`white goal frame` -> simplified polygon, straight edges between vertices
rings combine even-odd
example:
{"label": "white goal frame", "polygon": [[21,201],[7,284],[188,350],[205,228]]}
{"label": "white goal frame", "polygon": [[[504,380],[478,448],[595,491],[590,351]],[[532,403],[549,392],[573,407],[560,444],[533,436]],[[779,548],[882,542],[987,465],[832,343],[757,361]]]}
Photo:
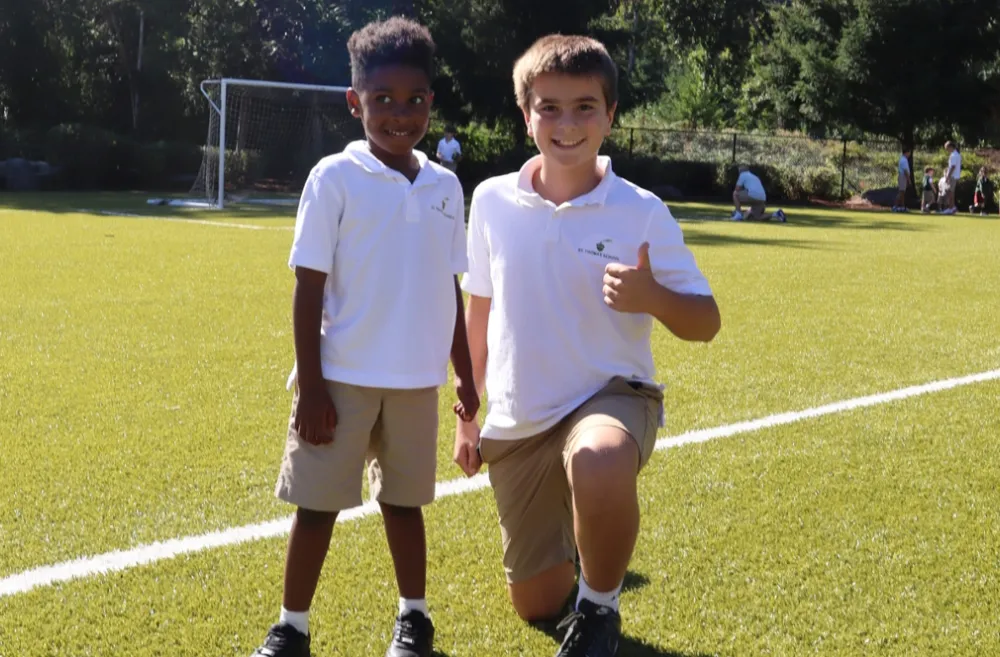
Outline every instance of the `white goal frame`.
{"label": "white goal frame", "polygon": [[[225,202],[226,126],[227,118],[227,93],[230,86],[256,87],[337,93],[344,94],[349,88],[345,86],[336,86],[301,84],[271,81],[229,78],[203,80],[200,87],[201,92],[209,102],[210,111],[218,113],[219,127],[218,144],[209,144],[218,147],[219,158],[218,167],[218,186],[216,203],[213,207],[223,209]],[[213,85],[220,85],[219,105],[217,105],[208,91],[208,87]],[[209,140],[211,140],[211,119],[209,125]],[[206,177],[209,171],[205,171]]]}

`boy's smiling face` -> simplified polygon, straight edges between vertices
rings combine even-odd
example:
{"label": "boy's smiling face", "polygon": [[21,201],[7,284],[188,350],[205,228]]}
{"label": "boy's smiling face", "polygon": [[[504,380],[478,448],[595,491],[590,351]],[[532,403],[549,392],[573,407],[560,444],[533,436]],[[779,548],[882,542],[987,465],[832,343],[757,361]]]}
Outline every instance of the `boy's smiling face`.
{"label": "boy's smiling face", "polygon": [[528,109],[523,111],[528,130],[542,154],[549,162],[568,168],[585,165],[594,161],[604,138],[609,135],[616,107],[607,107],[602,86],[598,77],[553,73],[542,73],[532,83]]}
{"label": "boy's smiling face", "polygon": [[380,159],[391,161],[410,157],[412,150],[427,133],[433,94],[427,74],[419,68],[402,65],[387,65],[377,67],[370,71],[359,89],[350,89],[346,94],[352,116],[361,118],[372,152]]}

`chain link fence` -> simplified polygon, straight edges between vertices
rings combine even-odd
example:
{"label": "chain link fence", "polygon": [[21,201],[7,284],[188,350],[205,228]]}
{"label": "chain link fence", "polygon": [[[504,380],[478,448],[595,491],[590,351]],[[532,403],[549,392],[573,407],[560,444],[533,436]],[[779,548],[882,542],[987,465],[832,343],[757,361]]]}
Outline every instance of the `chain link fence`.
{"label": "chain link fence", "polygon": [[[748,164],[764,181],[770,196],[792,200],[817,200],[842,201],[857,197],[894,193],[897,185],[897,168],[901,151],[899,142],[885,138],[847,139],[825,139],[794,135],[661,129],[625,126],[614,129],[607,143],[607,151],[615,156],[616,170],[624,167],[636,182],[650,188],[665,187],[686,196],[713,196],[730,190],[735,180],[737,164]],[[995,173],[1000,165],[1000,150],[993,148],[976,148],[963,151],[963,186],[973,185],[980,165]],[[916,147],[912,154],[914,182],[920,185],[925,167],[933,166],[939,178],[947,167],[947,154],[942,147]]]}

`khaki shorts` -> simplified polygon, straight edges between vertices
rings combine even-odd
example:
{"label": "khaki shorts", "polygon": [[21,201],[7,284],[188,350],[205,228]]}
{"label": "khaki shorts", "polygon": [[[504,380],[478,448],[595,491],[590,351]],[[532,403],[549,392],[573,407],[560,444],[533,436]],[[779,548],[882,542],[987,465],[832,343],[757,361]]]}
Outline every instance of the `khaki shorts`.
{"label": "khaki shorts", "polygon": [[898,191],[904,192],[908,189],[909,183],[909,178],[906,174],[900,173],[898,176]]}
{"label": "khaki shorts", "polygon": [[438,388],[408,390],[361,387],[327,380],[327,388],[337,413],[337,423],[332,444],[312,445],[301,439],[293,427],[295,400],[289,420],[286,444],[275,493],[278,498],[305,509],[330,512],[351,508],[362,504],[362,474],[366,465],[372,499],[395,506],[418,507],[427,505],[434,500],[438,425]]}
{"label": "khaki shorts", "polygon": [[924,190],[923,193],[923,199],[922,199],[924,207],[934,204],[936,200],[933,190]]}
{"label": "khaki shorts", "polygon": [[571,493],[566,472],[576,442],[585,431],[598,427],[616,427],[628,433],[635,441],[640,453],[640,469],[647,463],[654,450],[663,410],[663,394],[658,388],[630,383],[621,378],[616,378],[553,428],[535,436],[519,440],[480,440],[480,454],[489,467],[489,476],[497,505],[504,552],[503,561],[508,582],[517,582],[530,578],[561,563],[574,560],[576,552]]}
{"label": "khaki shorts", "polygon": [[738,190],[738,199],[741,204],[750,206],[752,215],[759,215],[763,214],[766,207],[766,201],[764,200],[752,198],[745,189]]}
{"label": "khaki shorts", "polygon": [[441,161],[440,164],[445,168],[455,173],[457,169],[457,162],[451,161]]}

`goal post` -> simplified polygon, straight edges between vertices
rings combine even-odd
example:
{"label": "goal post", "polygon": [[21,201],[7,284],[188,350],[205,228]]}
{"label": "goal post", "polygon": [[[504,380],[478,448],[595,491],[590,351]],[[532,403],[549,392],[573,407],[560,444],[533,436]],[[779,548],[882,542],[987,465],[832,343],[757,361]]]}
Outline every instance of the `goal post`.
{"label": "goal post", "polygon": [[279,205],[297,203],[301,187],[311,168],[321,157],[341,150],[348,142],[363,137],[362,125],[350,116],[346,101],[347,86],[312,85],[270,81],[224,78],[203,81],[199,88],[209,104],[209,122],[202,164],[191,191],[197,205],[221,208],[233,202]]}

